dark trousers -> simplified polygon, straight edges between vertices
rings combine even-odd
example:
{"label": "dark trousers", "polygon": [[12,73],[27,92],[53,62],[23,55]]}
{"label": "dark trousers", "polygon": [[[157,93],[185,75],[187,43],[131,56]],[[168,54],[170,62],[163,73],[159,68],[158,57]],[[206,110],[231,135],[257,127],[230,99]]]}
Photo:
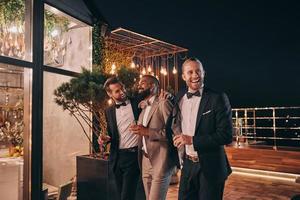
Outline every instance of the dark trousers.
{"label": "dark trousers", "polygon": [[188,159],[185,159],[181,173],[180,185],[179,190],[179,195],[178,199],[181,200],[220,200],[223,198],[223,194],[224,186],[225,181],[219,182],[218,182],[211,180],[207,180],[203,173],[202,169],[201,171],[201,166],[199,162],[196,163]]}
{"label": "dark trousers", "polygon": [[117,188],[120,195],[120,199],[123,200],[134,200],[136,195],[137,185],[140,178],[140,172],[138,164],[138,157],[137,152],[119,152],[119,154],[118,158],[114,172]]}

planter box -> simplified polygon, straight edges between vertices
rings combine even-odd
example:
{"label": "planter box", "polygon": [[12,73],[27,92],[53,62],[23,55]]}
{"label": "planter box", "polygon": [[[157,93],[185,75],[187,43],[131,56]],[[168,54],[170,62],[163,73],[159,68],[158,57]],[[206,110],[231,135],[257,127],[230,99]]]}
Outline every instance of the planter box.
{"label": "planter box", "polygon": [[95,158],[90,156],[77,156],[77,200],[110,200],[119,199],[118,194],[114,180],[113,174],[109,170],[109,164],[108,160],[104,160],[99,158]]}

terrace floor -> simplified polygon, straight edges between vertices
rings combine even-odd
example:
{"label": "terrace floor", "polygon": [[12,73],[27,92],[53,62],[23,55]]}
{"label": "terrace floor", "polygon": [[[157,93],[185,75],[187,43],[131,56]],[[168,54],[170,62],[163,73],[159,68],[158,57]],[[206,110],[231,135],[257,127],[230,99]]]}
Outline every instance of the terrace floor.
{"label": "terrace floor", "polygon": [[[300,193],[300,184],[292,182],[268,178],[261,178],[244,175],[236,174],[233,173],[229,178],[226,183],[224,194],[224,200],[289,200],[295,195]],[[178,184],[170,186],[168,191],[167,200],[177,200],[178,196]]]}

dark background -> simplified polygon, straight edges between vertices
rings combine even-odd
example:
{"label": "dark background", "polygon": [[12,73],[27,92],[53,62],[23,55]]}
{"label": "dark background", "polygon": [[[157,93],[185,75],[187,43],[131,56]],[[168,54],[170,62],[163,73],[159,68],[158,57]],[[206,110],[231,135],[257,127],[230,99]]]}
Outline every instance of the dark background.
{"label": "dark background", "polygon": [[113,29],[121,27],[177,45],[190,49],[188,56],[196,56],[201,60],[206,71],[206,85],[213,89],[227,92],[233,107],[274,106],[300,106],[300,31],[300,1],[272,1],[254,0],[250,1],[242,0],[231,1],[227,0],[211,0],[207,1],[195,0],[160,1],[154,0],[150,1],[122,1],[99,1],[102,13]]}

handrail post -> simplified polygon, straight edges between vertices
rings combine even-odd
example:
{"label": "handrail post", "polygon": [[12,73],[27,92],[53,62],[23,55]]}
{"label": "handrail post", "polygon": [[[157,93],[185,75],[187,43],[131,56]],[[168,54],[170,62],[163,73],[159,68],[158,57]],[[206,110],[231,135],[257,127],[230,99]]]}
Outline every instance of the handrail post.
{"label": "handrail post", "polygon": [[241,128],[239,124],[239,120],[238,116],[239,118],[238,114],[238,110],[236,110],[235,113],[235,119],[236,119],[235,123],[236,131],[235,130],[236,138],[236,146],[238,147],[241,145],[239,144],[240,140],[239,140]]}
{"label": "handrail post", "polygon": [[273,148],[275,150],[277,150],[277,146],[276,135],[276,115],[275,108],[272,109],[273,113],[272,111],[273,119],[273,137],[274,141]]}
{"label": "handrail post", "polygon": [[256,140],[256,111],[257,110],[253,109],[253,131],[254,139],[255,145],[257,141]]}
{"label": "handrail post", "polygon": [[247,111],[249,110],[245,109],[244,111],[244,115],[245,123],[244,122],[245,128],[245,137],[246,135],[245,140],[245,144],[249,145],[248,144],[248,115]]}

